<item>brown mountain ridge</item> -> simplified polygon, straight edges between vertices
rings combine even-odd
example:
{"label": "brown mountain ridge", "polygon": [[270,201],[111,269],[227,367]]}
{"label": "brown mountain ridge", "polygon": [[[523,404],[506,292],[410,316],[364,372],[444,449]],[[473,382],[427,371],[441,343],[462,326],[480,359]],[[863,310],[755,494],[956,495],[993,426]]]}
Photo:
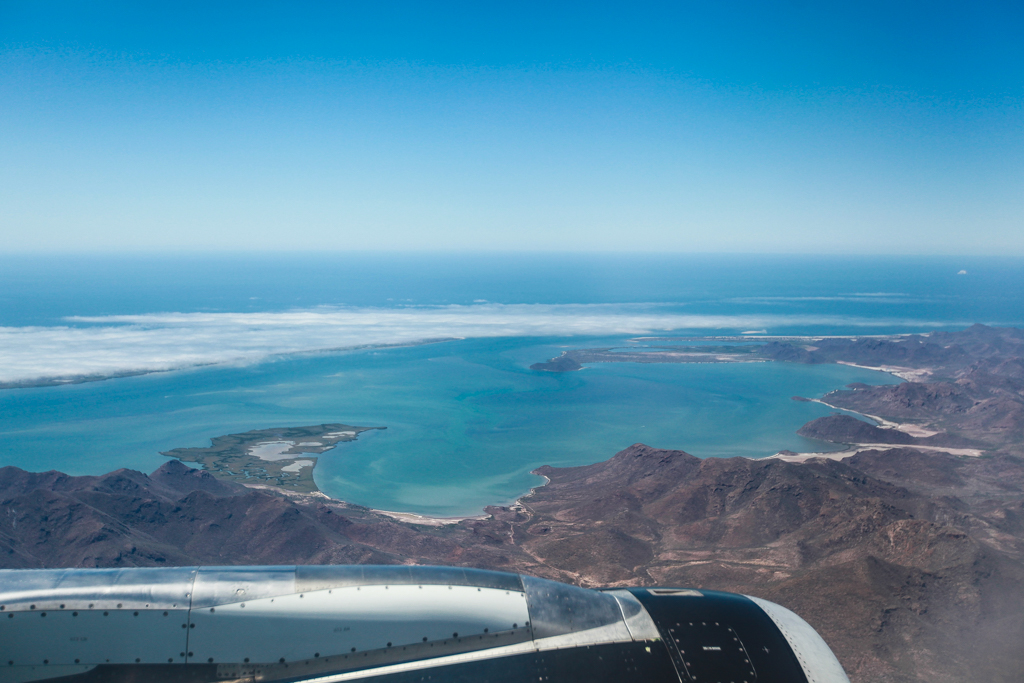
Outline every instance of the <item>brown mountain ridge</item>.
{"label": "brown mountain ridge", "polygon": [[541,468],[551,482],[510,508],[490,508],[493,517],[441,527],[410,525],[365,509],[316,496],[288,496],[221,481],[171,460],[150,476],[124,469],[99,477],[72,477],[54,472],[33,474],[11,467],[0,469],[0,556],[5,567],[300,563],[438,563],[520,571],[590,585],[682,585],[737,591],[773,599],[799,612],[824,634],[855,681],[1017,681],[1024,658],[1024,502],[1024,458],[1008,455],[968,458],[903,449],[862,453],[845,461],[816,460],[805,463],[737,458],[700,460],[681,451],[658,450],[637,443],[604,463],[574,468]]}

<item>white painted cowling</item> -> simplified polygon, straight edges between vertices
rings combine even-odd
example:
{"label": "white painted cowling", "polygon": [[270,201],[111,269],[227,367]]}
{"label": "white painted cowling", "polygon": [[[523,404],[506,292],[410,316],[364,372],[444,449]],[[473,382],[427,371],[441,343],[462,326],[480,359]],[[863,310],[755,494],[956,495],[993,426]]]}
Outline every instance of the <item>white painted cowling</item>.
{"label": "white painted cowling", "polygon": [[780,630],[794,652],[809,683],[850,683],[842,666],[828,645],[810,625],[795,613],[777,604],[756,597],[746,596],[761,608],[772,620]]}

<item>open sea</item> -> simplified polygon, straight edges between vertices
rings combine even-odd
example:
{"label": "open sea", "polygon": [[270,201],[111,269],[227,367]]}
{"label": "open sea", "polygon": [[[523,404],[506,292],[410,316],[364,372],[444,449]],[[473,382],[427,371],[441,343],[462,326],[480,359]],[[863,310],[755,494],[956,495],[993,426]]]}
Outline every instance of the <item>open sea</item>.
{"label": "open sea", "polygon": [[[830,412],[820,404],[791,401],[792,396],[818,397],[852,382],[898,383],[892,375],[853,367],[782,364],[593,364],[578,372],[551,374],[528,369],[570,348],[640,345],[639,336],[882,334],[961,329],[973,323],[1024,325],[1024,260],[980,258],[677,256],[285,254],[279,255],[64,257],[0,257],[0,381],[25,382],[34,378],[165,370],[92,382],[0,390],[0,465],[97,475],[123,466],[149,472],[163,463],[162,449],[207,445],[212,436],[270,427],[335,422],[385,427],[322,455],[313,476],[326,494],[373,508],[446,516],[479,513],[485,504],[507,504],[542,481],[529,472],[541,465],[579,465],[602,461],[635,442],[685,450],[700,457],[765,457],[780,450],[821,451],[831,447],[795,435],[801,424]],[[448,337],[460,339],[418,345],[379,347]]]}

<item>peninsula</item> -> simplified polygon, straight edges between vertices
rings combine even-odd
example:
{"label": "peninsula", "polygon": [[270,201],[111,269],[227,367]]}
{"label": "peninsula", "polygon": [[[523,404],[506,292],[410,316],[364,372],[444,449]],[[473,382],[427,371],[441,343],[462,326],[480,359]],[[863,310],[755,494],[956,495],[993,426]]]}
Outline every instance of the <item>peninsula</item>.
{"label": "peninsula", "polygon": [[565,351],[559,356],[544,362],[539,362],[529,366],[533,370],[556,372],[565,372],[579,370],[587,363],[629,362],[634,363],[712,363],[735,362],[763,362],[768,359],[758,356],[758,346],[650,346],[644,347],[632,346],[630,347],[615,347],[576,349]]}
{"label": "peninsula", "polygon": [[160,454],[187,462],[195,463],[216,478],[233,481],[247,485],[267,486],[295,493],[318,493],[312,474],[319,455],[334,448],[341,443],[355,440],[361,432],[386,427],[360,427],[337,423],[309,426],[265,429],[214,437],[209,447],[177,448]]}

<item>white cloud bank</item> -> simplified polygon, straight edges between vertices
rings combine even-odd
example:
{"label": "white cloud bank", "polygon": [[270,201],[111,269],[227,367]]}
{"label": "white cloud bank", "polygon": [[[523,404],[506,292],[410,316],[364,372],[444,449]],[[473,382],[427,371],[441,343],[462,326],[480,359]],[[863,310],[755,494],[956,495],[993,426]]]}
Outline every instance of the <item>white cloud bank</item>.
{"label": "white cloud bank", "polygon": [[405,344],[440,338],[657,334],[679,329],[769,329],[783,325],[881,325],[886,321],[800,316],[705,316],[665,312],[651,305],[516,305],[484,304],[467,306],[423,307],[389,309],[361,308],[326,308],[259,313],[177,313],[71,318],[68,326],[40,327],[0,327],[0,383],[10,385],[160,371],[206,364],[253,362],[275,355],[350,348],[364,345]]}

